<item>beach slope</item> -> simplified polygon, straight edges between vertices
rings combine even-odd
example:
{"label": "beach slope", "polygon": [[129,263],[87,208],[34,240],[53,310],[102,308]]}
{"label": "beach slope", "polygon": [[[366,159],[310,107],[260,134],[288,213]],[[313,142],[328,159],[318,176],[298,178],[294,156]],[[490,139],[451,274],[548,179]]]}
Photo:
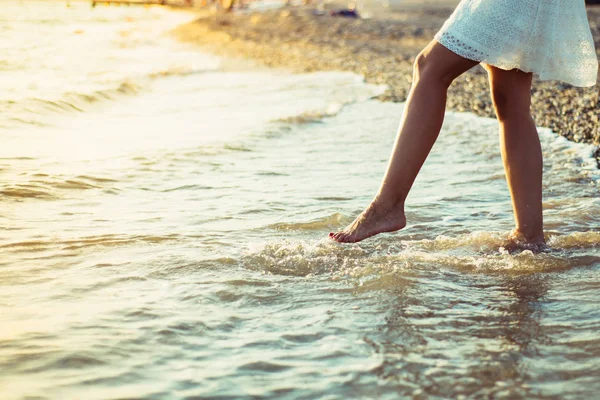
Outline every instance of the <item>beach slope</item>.
{"label": "beach slope", "polygon": [[[362,74],[369,83],[385,84],[390,88],[379,98],[384,101],[401,102],[405,100],[412,80],[412,64],[416,55],[433,37],[453,9],[452,0],[433,4],[427,3],[418,5],[408,2],[393,9],[370,8],[371,18],[360,19],[332,17],[327,9],[322,15],[316,15],[312,7],[295,7],[251,13],[233,13],[225,15],[208,15],[177,29],[175,33],[181,40],[195,42],[220,55],[249,58],[269,67],[281,67],[301,72],[324,70],[345,70]],[[599,122],[600,106],[598,85],[591,88],[578,88],[555,81],[540,81],[536,79],[532,91],[533,101],[532,112],[537,125],[547,127],[572,141],[600,145],[600,127]],[[455,81],[448,96],[448,106],[450,110],[471,112],[481,116],[494,117],[486,75],[479,65]],[[588,7],[588,14],[598,53],[600,54],[600,7]],[[600,151],[595,154],[600,165]]]}

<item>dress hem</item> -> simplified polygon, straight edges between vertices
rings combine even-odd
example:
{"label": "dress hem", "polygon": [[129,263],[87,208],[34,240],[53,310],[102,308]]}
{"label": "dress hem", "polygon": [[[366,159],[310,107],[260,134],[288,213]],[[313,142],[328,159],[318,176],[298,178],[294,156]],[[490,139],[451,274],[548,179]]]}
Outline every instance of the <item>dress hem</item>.
{"label": "dress hem", "polygon": [[530,66],[517,63],[502,63],[489,57],[479,56],[475,55],[475,52],[468,51],[468,49],[463,50],[450,45],[449,43],[444,40],[443,32],[438,32],[435,36],[435,40],[444,47],[461,57],[477,62],[486,64],[505,70],[519,69],[524,72],[536,74],[542,81],[556,80],[561,81],[576,87],[590,87],[595,86],[597,82],[597,78],[592,79],[579,79],[572,77],[570,77],[541,74],[532,67]]}

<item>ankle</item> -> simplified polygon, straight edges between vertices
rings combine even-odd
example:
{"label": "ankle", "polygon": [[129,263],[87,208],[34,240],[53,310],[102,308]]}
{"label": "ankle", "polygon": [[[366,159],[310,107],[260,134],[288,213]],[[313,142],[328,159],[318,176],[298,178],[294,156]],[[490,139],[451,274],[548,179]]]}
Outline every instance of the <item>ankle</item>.
{"label": "ankle", "polygon": [[393,196],[384,196],[379,194],[373,199],[372,203],[375,207],[380,209],[383,211],[404,210],[404,199]]}
{"label": "ankle", "polygon": [[517,228],[512,231],[511,236],[515,239],[526,243],[537,244],[541,244],[545,243],[545,238],[542,229],[534,229],[526,227],[524,228]]}

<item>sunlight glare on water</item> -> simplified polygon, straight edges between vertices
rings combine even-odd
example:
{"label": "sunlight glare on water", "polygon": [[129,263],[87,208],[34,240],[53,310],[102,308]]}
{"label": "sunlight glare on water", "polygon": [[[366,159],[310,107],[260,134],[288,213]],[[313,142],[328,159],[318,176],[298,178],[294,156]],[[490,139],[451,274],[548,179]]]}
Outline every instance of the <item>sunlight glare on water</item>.
{"label": "sunlight glare on water", "polygon": [[[498,149],[497,121],[448,112],[443,130],[407,201],[408,228],[349,246],[328,241],[327,233],[350,222],[373,197],[385,168],[403,106],[372,100],[386,88],[365,84],[360,76],[338,72],[297,74],[261,69],[237,61],[223,60],[169,40],[164,32],[194,16],[156,8],[90,8],[79,3],[67,10],[63,4],[10,2],[1,12],[3,30],[23,41],[36,25],[46,44],[24,50],[19,42],[2,42],[9,55],[2,80],[0,173],[0,393],[3,399],[40,398],[390,398],[406,397],[589,398],[600,390],[600,312],[597,307],[600,284],[599,175],[588,147],[572,144],[541,127],[540,131],[545,158],[544,207],[549,253],[509,253],[501,249],[512,226],[511,208]],[[33,61],[45,58],[51,43],[53,55],[39,76],[32,75]],[[94,58],[77,57],[71,49],[73,37],[81,41],[77,50],[92,53]],[[20,10],[18,22],[7,16]]]}

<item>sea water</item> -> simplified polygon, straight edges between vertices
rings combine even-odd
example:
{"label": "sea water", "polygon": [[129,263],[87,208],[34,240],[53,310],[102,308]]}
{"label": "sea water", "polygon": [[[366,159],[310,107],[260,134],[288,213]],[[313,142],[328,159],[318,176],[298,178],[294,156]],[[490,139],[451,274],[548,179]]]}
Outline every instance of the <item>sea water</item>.
{"label": "sea water", "polygon": [[588,147],[570,143],[544,128],[539,129],[544,151],[544,215],[550,252],[509,254],[501,249],[513,225],[510,201],[499,154],[496,121],[467,114],[448,113],[441,134],[407,201],[408,226],[398,233],[381,235],[358,244],[343,245],[330,241],[326,235],[350,222],[369,202],[376,191],[390,153],[403,105],[373,100],[385,87],[366,84],[360,76],[341,72],[297,74],[258,68],[240,61],[220,59],[171,40],[167,32],[195,15],[159,8],[91,7],[86,3],[6,1],[1,7],[0,118],[0,395],[1,399],[244,398],[511,398],[591,398],[600,391],[600,216],[599,175]]}

